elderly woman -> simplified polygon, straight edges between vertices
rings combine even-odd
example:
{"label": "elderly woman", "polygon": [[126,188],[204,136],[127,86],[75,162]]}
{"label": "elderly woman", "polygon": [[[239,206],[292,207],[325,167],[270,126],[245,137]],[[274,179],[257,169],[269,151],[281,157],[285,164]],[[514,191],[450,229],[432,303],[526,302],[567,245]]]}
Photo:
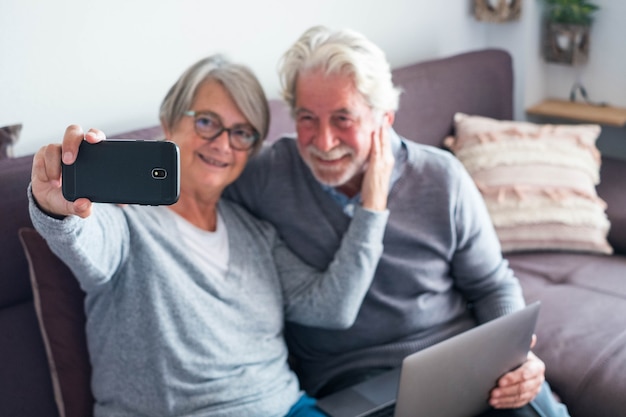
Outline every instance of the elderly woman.
{"label": "elderly woman", "polygon": [[325,272],[312,269],[289,252],[272,227],[252,217],[242,208],[220,198],[223,190],[239,176],[251,155],[258,150],[268,129],[269,108],[260,84],[248,69],[214,55],[195,64],[180,77],[163,100],[160,116],[167,139],[179,145],[181,163],[180,198],[173,206],[121,206],[93,203],[83,198],[69,203],[61,193],[61,160],[68,165],[75,160],[81,141],[96,142],[105,138],[97,129],[84,133],[79,126],[68,126],[62,144],[45,145],[35,156],[29,196],[32,221],[57,255],[71,268],[87,295],[86,302],[88,347],[93,368],[92,386],[96,416],[288,416],[319,415],[288,366],[283,330],[285,320],[327,328],[348,328],[355,319],[382,250],[382,237],[387,219],[386,198],[393,158],[383,139],[383,128],[372,137],[373,146],[360,206],[331,266]]}

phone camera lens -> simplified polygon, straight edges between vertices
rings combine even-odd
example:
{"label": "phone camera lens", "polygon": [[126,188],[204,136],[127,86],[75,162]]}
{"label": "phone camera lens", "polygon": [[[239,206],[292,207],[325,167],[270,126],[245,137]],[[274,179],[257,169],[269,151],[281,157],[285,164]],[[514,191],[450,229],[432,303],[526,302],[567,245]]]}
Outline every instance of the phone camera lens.
{"label": "phone camera lens", "polygon": [[159,168],[153,168],[151,173],[153,178],[156,179],[165,179],[167,176],[167,172],[165,169]]}

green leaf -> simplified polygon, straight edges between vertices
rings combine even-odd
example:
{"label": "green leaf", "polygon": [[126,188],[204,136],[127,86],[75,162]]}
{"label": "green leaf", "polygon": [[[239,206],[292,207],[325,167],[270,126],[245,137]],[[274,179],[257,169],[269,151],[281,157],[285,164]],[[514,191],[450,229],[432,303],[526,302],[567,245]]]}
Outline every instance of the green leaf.
{"label": "green leaf", "polygon": [[591,24],[592,18],[592,14],[600,8],[597,5],[585,0],[543,0],[546,6],[546,14],[549,20],[557,23],[570,24],[576,24],[587,25]]}

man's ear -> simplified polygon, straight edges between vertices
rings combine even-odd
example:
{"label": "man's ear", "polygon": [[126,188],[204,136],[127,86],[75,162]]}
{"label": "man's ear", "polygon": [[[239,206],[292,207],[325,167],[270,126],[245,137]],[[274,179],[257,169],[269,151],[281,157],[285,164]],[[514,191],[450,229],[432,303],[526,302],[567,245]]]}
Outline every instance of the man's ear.
{"label": "man's ear", "polygon": [[392,126],[395,119],[395,112],[391,111],[388,111],[383,114],[383,118],[382,122],[383,126],[390,127]]}

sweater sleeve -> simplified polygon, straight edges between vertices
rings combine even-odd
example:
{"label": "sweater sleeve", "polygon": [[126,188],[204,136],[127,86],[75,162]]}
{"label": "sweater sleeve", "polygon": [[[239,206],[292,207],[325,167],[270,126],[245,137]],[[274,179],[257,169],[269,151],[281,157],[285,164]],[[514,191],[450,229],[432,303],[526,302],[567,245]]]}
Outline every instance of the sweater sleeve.
{"label": "sweater sleeve", "polygon": [[525,304],[520,284],[507,262],[502,256],[500,244],[483,199],[473,181],[465,169],[457,163],[458,177],[454,213],[457,237],[457,245],[452,261],[452,272],[455,277],[455,285],[466,297],[473,309],[478,322],[482,323],[522,308]]}
{"label": "sweater sleeve", "polygon": [[357,207],[349,228],[343,238],[335,257],[326,270],[321,272],[305,264],[288,249],[283,242],[279,241],[274,249],[274,255],[282,285],[285,303],[286,320],[305,325],[328,328],[348,328],[354,323],[364,297],[370,285],[383,249],[382,241],[389,211],[373,211]]}
{"label": "sweater sleeve", "polygon": [[84,219],[77,216],[68,216],[60,220],[52,217],[43,212],[36,204],[29,185],[28,192],[30,217],[35,228],[47,242],[52,252],[56,254],[71,270],[79,282],[83,290],[89,292],[110,281],[123,262],[129,251],[129,233],[127,224],[121,208],[107,204],[93,204],[92,213],[88,218]]}

